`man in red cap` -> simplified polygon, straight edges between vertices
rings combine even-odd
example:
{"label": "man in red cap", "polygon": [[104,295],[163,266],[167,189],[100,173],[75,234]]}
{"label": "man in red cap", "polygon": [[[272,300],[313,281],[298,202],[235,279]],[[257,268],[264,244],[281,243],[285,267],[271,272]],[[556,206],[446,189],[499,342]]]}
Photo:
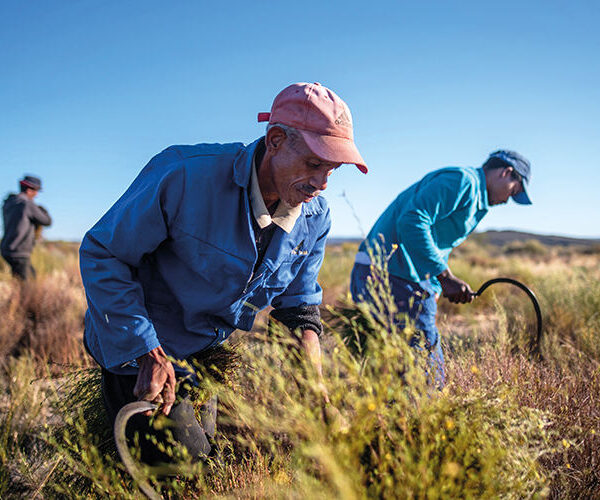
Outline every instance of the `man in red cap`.
{"label": "man in red cap", "polygon": [[[368,170],[354,143],[351,110],[334,92],[319,84],[297,83],[284,89],[275,99],[270,113],[259,113],[258,120],[268,122],[267,134],[251,144],[204,144],[169,147],[150,161],[126,192],[85,236],[80,249],[81,272],[88,302],[85,324],[85,343],[90,353],[103,368],[103,390],[106,409],[112,420],[123,405],[137,399],[161,402],[162,412],[170,417],[174,439],[187,447],[191,455],[198,458],[210,452],[216,408],[210,408],[211,419],[194,424],[190,403],[176,382],[186,372],[166,357],[189,361],[222,343],[235,329],[251,330],[257,312],[272,304],[272,316],[292,330],[300,330],[300,345],[321,374],[319,334],[322,330],[319,309],[323,293],[316,280],[323,259],[330,222],[329,208],[320,193],[326,188],[329,175],[343,163],[355,164],[364,174]],[[149,463],[168,458],[142,439],[142,458]],[[135,423],[140,435],[158,432],[147,427],[147,420]]]}
{"label": "man in red cap", "polygon": [[35,277],[35,270],[32,265],[30,258],[36,239],[36,230],[44,226],[49,226],[52,221],[46,209],[34,203],[34,199],[41,189],[41,181],[38,177],[27,175],[20,182],[20,194],[11,194],[4,200],[3,209],[4,233],[1,245],[1,252],[2,256],[10,266],[14,277],[23,280]]}

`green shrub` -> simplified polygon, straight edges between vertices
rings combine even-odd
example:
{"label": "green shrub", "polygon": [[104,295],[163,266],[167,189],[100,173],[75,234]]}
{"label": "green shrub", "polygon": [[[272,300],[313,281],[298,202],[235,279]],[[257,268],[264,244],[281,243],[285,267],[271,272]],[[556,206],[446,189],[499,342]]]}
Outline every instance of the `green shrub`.
{"label": "green shrub", "polygon": [[533,257],[541,257],[545,256],[549,253],[549,249],[544,244],[537,240],[533,239],[522,241],[516,241],[508,244],[503,247],[503,252],[508,255],[515,254],[524,254]]}

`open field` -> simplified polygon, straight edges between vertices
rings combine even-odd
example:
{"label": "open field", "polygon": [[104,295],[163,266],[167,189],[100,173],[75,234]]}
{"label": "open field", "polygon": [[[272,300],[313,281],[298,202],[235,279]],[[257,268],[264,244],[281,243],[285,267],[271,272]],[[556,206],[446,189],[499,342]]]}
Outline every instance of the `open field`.
{"label": "open field", "polygon": [[[294,337],[284,332],[265,333],[263,313],[253,333],[234,334],[240,366],[221,382],[207,378],[199,399],[213,391],[219,392],[222,461],[199,467],[194,477],[174,476],[154,484],[166,498],[198,498],[212,495],[227,498],[600,498],[600,250],[596,247],[546,246],[534,240],[493,246],[480,239],[467,242],[456,250],[450,263],[454,273],[476,288],[485,280],[502,275],[519,279],[532,288],[540,299],[545,324],[540,359],[529,355],[527,343],[533,327],[530,301],[509,286],[494,286],[471,305],[456,306],[440,299],[439,327],[443,337],[449,383],[442,392],[431,394],[416,366],[423,361],[406,347],[403,331],[390,336],[390,327],[352,309],[347,302],[347,285],[357,244],[345,243],[329,247],[319,281],[325,290],[323,312],[327,327],[323,338],[325,379],[335,411],[322,407],[314,379],[295,349]],[[0,401],[0,498],[139,498],[139,491],[118,463],[102,414],[97,370],[81,346],[85,299],[78,272],[76,244],[50,242],[35,250],[34,263],[39,275],[36,282],[21,288],[11,279],[5,266],[0,268],[0,351],[2,395]],[[342,335],[367,333],[367,353],[347,348]]]}

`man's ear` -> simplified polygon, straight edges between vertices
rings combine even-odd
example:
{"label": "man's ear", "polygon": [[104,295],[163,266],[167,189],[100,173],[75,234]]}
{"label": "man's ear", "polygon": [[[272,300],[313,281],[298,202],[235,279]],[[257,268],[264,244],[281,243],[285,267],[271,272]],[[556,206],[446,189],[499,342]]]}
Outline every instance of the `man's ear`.
{"label": "man's ear", "polygon": [[269,129],[267,133],[265,140],[267,149],[272,152],[280,147],[287,137],[285,132],[281,127],[276,126]]}
{"label": "man's ear", "polygon": [[511,166],[507,166],[509,167],[505,167],[502,172],[501,177],[506,177],[512,175],[514,168]]}

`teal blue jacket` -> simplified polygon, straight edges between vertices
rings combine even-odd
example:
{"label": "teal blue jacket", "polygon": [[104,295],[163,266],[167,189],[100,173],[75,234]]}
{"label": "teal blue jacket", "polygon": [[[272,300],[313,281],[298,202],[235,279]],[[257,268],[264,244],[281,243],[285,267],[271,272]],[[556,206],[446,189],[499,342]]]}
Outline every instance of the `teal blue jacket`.
{"label": "teal blue jacket", "polygon": [[465,240],[489,210],[485,175],[482,168],[463,167],[447,167],[430,173],[398,195],[377,221],[360,247],[359,251],[366,252],[368,247],[374,248],[375,242],[382,246],[387,255],[392,252],[394,244],[399,245],[388,260],[390,274],[416,283],[429,278],[437,292],[441,292],[441,288],[436,276],[447,268],[449,255],[453,249]]}

